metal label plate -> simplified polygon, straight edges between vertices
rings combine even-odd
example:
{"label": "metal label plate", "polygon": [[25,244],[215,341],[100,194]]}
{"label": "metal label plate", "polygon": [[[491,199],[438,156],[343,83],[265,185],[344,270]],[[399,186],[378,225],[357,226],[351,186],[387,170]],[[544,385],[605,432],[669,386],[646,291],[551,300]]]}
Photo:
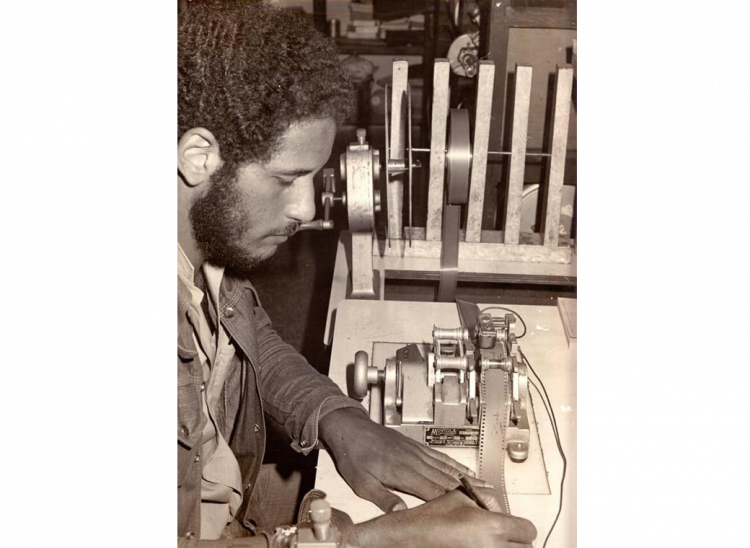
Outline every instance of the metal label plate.
{"label": "metal label plate", "polygon": [[479,427],[425,427],[424,432],[425,435],[424,440],[425,445],[431,446],[454,447],[479,447]]}

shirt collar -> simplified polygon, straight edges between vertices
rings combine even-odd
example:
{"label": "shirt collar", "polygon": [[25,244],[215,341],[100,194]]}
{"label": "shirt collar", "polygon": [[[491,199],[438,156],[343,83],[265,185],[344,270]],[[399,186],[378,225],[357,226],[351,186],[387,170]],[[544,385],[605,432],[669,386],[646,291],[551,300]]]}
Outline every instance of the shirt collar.
{"label": "shirt collar", "polygon": [[219,297],[221,284],[224,274],[225,267],[220,267],[212,264],[205,260],[202,265],[203,274],[208,292],[216,311],[220,311],[219,302]]}
{"label": "shirt collar", "polygon": [[192,264],[187,256],[184,252],[180,244],[178,242],[178,275],[185,280],[188,285],[192,285],[194,282],[194,268]]}
{"label": "shirt collar", "polygon": [[[215,310],[220,310],[219,305],[219,297],[221,284],[224,275],[225,267],[214,265],[207,261],[204,261],[201,266],[209,295],[214,306]],[[201,302],[204,294],[199,288],[195,286],[194,279],[195,269],[179,243],[178,244],[178,275],[184,282],[190,291],[197,303]]]}
{"label": "shirt collar", "polygon": [[193,302],[199,305],[203,299],[204,293],[194,284],[194,267],[187,256],[184,252],[180,244],[178,242],[178,276],[182,281],[190,292]]}

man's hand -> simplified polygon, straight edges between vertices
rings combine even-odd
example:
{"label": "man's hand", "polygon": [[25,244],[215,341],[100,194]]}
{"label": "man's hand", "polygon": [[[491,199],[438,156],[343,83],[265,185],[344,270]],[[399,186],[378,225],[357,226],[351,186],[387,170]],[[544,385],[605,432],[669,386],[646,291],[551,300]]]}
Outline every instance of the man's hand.
{"label": "man's hand", "polygon": [[[412,494],[426,501],[432,500],[457,487],[460,483],[457,478],[460,473],[473,477],[473,472],[450,457],[422,445],[393,430],[375,423],[365,414],[355,409],[348,408],[331,412],[321,420],[319,426],[321,439],[331,452],[339,472],[357,495],[374,503],[384,512],[407,509],[401,498],[391,492],[389,488]],[[471,479],[473,485],[478,486],[487,485],[479,479]]]}
{"label": "man's hand", "polygon": [[[413,509],[391,513],[355,526],[346,535],[362,548],[383,548],[395,546],[408,546],[412,548],[474,548],[478,546],[489,548],[530,548],[537,534],[534,524],[525,519],[480,509],[472,500],[460,491],[455,490]],[[500,508],[499,502],[492,496],[493,490],[479,487],[476,491],[482,501],[490,508]]]}

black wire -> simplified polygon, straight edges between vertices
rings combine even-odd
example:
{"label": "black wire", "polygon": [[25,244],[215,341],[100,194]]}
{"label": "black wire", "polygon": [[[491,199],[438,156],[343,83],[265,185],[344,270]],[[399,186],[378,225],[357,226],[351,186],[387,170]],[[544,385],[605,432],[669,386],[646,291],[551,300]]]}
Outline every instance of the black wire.
{"label": "black wire", "polygon": [[543,547],[546,547],[547,542],[560,516],[562,510],[564,489],[564,483],[567,467],[567,461],[559,437],[559,433],[552,403],[541,379],[519,347],[518,351],[522,358],[539,382],[544,392],[544,395],[530,378],[529,381],[539,394],[546,411],[551,421],[553,428],[553,432],[557,446],[563,461],[563,467],[560,488],[560,495],[559,508],[557,514],[544,542]]}
{"label": "black wire", "polygon": [[[519,347],[517,349],[523,360],[528,366],[534,375],[538,380],[541,386],[545,396],[548,402],[550,402],[550,408],[552,408],[551,400],[542,381],[540,377],[534,369],[530,362],[523,352]],[[552,409],[552,415],[551,419],[553,422],[556,431],[557,429],[556,418]]]}
{"label": "black wire", "polygon": [[[564,484],[567,466],[567,462],[559,440],[559,435],[554,427],[553,431],[557,445],[563,461],[563,468],[560,486],[560,498],[558,511],[554,521],[544,541],[543,548],[545,548],[549,539],[560,516],[563,504]],[[533,381],[529,380],[530,384],[537,390],[544,403],[542,393]],[[547,407],[545,402],[545,408],[549,416],[550,411]]]}
{"label": "black wire", "polygon": [[[537,391],[545,408],[545,410],[550,418],[551,420],[551,412],[548,404],[542,393],[536,385],[530,378],[528,381]],[[551,426],[556,442],[559,438],[559,432],[554,422],[551,421]]]}
{"label": "black wire", "polygon": [[524,327],[524,331],[522,335],[516,337],[516,339],[522,338],[526,335],[527,329],[526,325],[523,319],[520,314],[511,309],[505,307],[497,306],[490,306],[481,310],[480,313],[484,313],[487,310],[495,309],[504,310],[512,313],[518,317]]}

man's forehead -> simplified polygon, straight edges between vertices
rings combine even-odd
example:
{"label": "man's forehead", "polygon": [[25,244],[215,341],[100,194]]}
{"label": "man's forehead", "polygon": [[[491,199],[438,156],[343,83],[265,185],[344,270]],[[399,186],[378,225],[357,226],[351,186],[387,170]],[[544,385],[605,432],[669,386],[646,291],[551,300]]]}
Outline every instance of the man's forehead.
{"label": "man's forehead", "polygon": [[316,154],[306,153],[286,148],[281,150],[270,159],[263,167],[267,171],[279,176],[294,177],[298,177],[306,175],[319,169],[321,162],[325,163],[330,155],[330,151],[320,152]]}
{"label": "man's forehead", "polygon": [[264,166],[266,170],[272,171],[280,175],[291,176],[302,176],[320,168],[321,163],[328,160],[335,135],[335,123],[329,119],[318,119],[292,124],[284,133],[280,141],[278,150]]}

